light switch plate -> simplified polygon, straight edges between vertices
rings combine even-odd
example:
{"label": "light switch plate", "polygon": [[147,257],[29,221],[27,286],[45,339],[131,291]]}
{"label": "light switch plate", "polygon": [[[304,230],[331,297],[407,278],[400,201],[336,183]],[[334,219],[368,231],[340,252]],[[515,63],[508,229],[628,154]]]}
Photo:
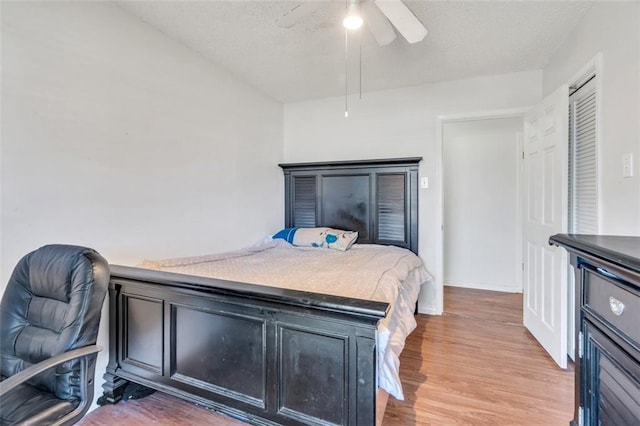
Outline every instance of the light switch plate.
{"label": "light switch plate", "polygon": [[429,187],[429,178],[427,177],[422,177],[420,180],[420,187],[423,189],[428,189]]}

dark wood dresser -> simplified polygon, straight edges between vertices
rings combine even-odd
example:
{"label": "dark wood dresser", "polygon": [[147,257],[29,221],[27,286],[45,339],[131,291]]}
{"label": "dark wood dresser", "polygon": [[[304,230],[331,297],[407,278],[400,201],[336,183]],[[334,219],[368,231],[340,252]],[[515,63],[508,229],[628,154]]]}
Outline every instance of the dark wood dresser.
{"label": "dark wood dresser", "polygon": [[580,235],[557,234],[550,238],[550,243],[563,247],[568,250],[575,275],[576,297],[576,401],[573,426],[594,425],[640,425],[640,237]]}

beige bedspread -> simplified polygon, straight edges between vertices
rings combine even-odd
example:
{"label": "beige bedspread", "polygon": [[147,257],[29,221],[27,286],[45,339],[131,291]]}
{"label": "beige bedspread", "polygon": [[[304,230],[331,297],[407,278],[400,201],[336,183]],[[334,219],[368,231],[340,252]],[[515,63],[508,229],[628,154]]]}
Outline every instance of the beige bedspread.
{"label": "beige bedspread", "polygon": [[422,263],[421,259],[409,250],[391,246],[369,245],[355,245],[345,252],[325,248],[295,247],[282,240],[271,240],[258,245],[233,252],[211,255],[154,261],[144,261],[141,267],[166,271],[325,294],[386,302],[391,305],[388,315],[378,325],[379,375],[379,385],[396,398],[404,399],[398,373],[399,365],[398,358],[407,335],[416,327],[413,311],[421,285],[431,278]]}

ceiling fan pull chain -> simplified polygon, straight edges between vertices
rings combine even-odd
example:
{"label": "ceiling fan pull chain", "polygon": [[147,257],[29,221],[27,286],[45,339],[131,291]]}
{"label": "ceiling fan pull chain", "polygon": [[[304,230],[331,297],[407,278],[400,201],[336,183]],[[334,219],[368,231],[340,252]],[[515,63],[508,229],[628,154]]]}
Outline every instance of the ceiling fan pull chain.
{"label": "ceiling fan pull chain", "polygon": [[348,29],[345,28],[345,118],[348,118]]}
{"label": "ceiling fan pull chain", "polygon": [[361,101],[362,97],[362,30],[359,30],[359,82],[359,98]]}

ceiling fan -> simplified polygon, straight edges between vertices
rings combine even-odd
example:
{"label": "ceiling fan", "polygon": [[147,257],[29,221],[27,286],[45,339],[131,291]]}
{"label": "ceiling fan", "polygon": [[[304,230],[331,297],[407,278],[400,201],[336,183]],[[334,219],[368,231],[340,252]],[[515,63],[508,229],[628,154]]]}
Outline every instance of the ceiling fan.
{"label": "ceiling fan", "polygon": [[[427,30],[408,7],[400,0],[347,0],[348,14],[354,16],[361,16],[360,23],[364,21],[380,46],[388,45],[397,37],[393,27],[411,44],[422,41],[427,34]],[[327,2],[317,1],[306,1],[295,6],[276,20],[279,27],[288,28],[293,27],[299,20],[321,8]]]}

